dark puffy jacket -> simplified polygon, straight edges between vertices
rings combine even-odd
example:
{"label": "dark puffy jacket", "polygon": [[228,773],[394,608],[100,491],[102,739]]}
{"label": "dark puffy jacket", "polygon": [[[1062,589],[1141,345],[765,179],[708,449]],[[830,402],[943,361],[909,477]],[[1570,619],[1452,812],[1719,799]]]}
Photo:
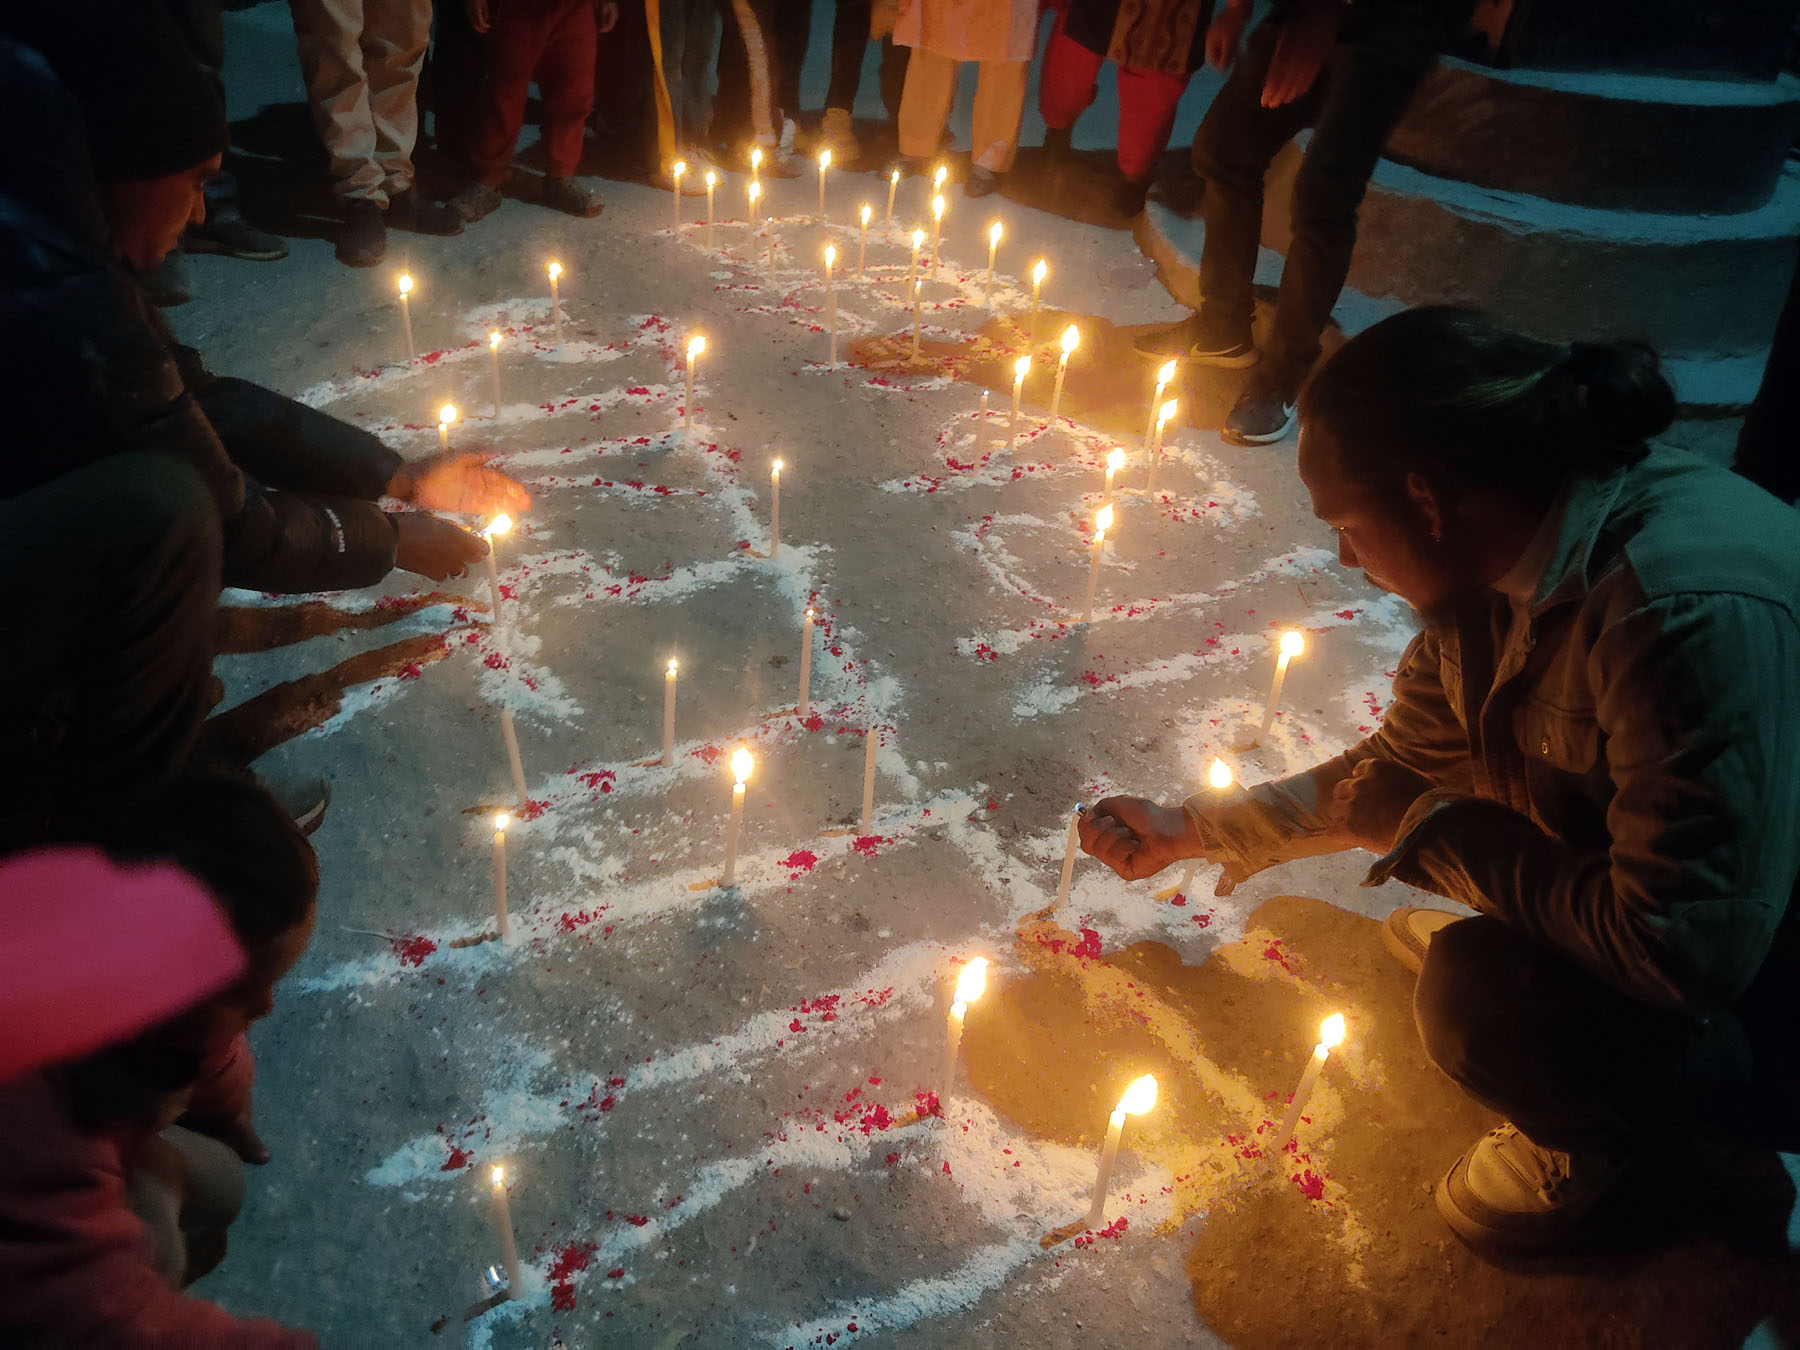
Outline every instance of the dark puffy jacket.
{"label": "dark puffy jacket", "polygon": [[401,459],[369,434],[248,382],[211,375],[194,352],[180,347],[133,277],[107,246],[77,106],[36,51],[0,37],[0,405],[6,409],[6,436],[0,450],[0,496],[15,496],[92,461],[132,450],[165,453],[190,464],[207,483],[219,508],[225,539],[224,580],[228,585],[284,592],[336,589],[373,584],[394,566],[395,529],[376,501]]}

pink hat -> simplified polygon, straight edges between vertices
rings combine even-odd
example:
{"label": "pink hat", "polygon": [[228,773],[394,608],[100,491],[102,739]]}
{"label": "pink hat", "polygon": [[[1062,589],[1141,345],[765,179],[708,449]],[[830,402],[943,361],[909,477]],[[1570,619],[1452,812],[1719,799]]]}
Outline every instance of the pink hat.
{"label": "pink hat", "polygon": [[142,1031],[222,989],[241,974],[246,964],[225,916],[199,883],[173,864],[117,865],[92,848],[42,849],[0,862],[0,1083],[49,1064],[79,1056]]}

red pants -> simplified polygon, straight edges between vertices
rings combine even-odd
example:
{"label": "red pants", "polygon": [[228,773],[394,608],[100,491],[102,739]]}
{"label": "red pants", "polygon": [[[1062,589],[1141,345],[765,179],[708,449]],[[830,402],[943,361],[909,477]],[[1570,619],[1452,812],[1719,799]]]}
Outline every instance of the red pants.
{"label": "red pants", "polygon": [[505,179],[523,121],[529,86],[535,74],[542,100],[542,129],[549,176],[572,177],[580,161],[586,124],[594,99],[597,32],[594,0],[498,0],[485,44],[483,77],[478,96],[479,123],[471,154],[472,165],[485,183],[496,187]]}
{"label": "red pants", "polygon": [[[1120,113],[1117,135],[1117,161],[1124,176],[1135,181],[1147,178],[1168,142],[1178,103],[1188,83],[1188,77],[1120,67],[1117,72]],[[1064,33],[1066,10],[1059,7],[1040,73],[1040,113],[1047,127],[1058,131],[1070,128],[1095,98],[1098,74],[1105,57],[1077,43]]]}

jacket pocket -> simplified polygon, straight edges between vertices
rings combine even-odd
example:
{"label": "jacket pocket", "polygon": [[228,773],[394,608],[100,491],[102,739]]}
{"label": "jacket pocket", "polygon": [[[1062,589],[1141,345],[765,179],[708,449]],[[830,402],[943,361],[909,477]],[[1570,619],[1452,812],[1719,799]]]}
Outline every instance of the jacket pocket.
{"label": "jacket pocket", "polygon": [[1565,772],[1584,775],[1592,771],[1599,757],[1600,733],[1594,713],[1571,711],[1534,698],[1526,701],[1514,714],[1515,735],[1520,749],[1528,763],[1545,764]]}

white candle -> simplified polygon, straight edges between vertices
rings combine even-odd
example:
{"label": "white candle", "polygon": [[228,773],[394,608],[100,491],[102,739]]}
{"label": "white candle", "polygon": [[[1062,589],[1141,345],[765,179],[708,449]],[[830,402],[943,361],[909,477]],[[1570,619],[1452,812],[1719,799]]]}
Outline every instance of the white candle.
{"label": "white candle", "polygon": [[990,395],[988,390],[983,389],[977,416],[977,426],[975,434],[975,447],[978,452],[987,440]]}
{"label": "white candle", "polygon": [[1027,355],[1018,358],[1014,364],[1015,378],[1013,384],[1011,410],[1008,429],[1007,451],[1011,451],[1016,441],[1017,426],[1021,407],[1022,387],[1031,366],[1031,357]]}
{"label": "white candle", "polygon": [[530,801],[513,715],[509,706],[501,709],[501,725],[519,809],[528,808]]}
{"label": "white candle", "polygon": [[909,285],[917,278],[920,253],[922,249],[926,233],[920,228],[915,228],[911,237],[912,250],[908,276]]}
{"label": "white candle", "polygon": [[500,332],[496,330],[490,333],[490,360],[494,416],[497,420],[501,410],[501,391],[499,350],[501,338]]}
{"label": "white candle", "polygon": [[946,181],[948,172],[947,166],[941,163],[935,167],[932,183],[932,189],[934,194],[940,193]]}
{"label": "white candle", "polygon": [[946,198],[939,193],[933,197],[931,204],[931,213],[933,220],[931,264],[931,275],[935,276],[939,265],[942,221],[947,207]]}
{"label": "white candle", "polygon": [[666,666],[662,737],[663,744],[661,762],[665,766],[673,765],[674,741],[674,727],[678,680],[678,660],[672,657]]}
{"label": "white candle", "polygon": [[860,836],[870,835],[873,815],[878,751],[881,743],[881,728],[872,723],[865,733],[865,755],[862,806],[858,832]]}
{"label": "white candle", "polygon": [[859,252],[857,274],[859,280],[863,277],[865,269],[867,236],[869,226],[872,216],[872,208],[866,202],[861,205],[859,212],[860,225]]}
{"label": "white candle", "polygon": [[504,1168],[495,1165],[491,1173],[496,1225],[501,1244],[503,1265],[507,1275],[509,1293],[515,1298],[521,1297],[521,1276],[513,1224],[506,1187]]}
{"label": "white candle", "polygon": [[822,222],[825,215],[825,185],[826,175],[832,160],[830,148],[820,149],[818,157],[818,213]]}
{"label": "white candle", "polygon": [[1275,718],[1288,666],[1292,659],[1304,650],[1304,637],[1300,632],[1291,630],[1282,634],[1279,640],[1276,666],[1264,715],[1259,731],[1259,736],[1268,736]]}
{"label": "white candle", "polygon": [[777,238],[776,233],[772,227],[769,238],[767,261],[768,266],[767,275],[767,283],[772,289],[776,284],[776,274],[775,270]]}
{"label": "white candle", "polygon": [[1047,260],[1041,258],[1035,262],[1032,271],[1033,288],[1029,332],[1029,341],[1034,350],[1038,336],[1038,319],[1041,288],[1048,272]]}
{"label": "white candle", "polygon": [[[1221,758],[1215,757],[1209,769],[1207,785],[1217,794],[1221,796],[1233,787],[1233,775],[1229,765]],[[1177,884],[1154,893],[1154,898],[1160,900],[1169,899],[1178,894],[1186,896],[1193,882],[1202,860],[1194,859],[1189,862]]]}
{"label": "white candle", "polygon": [[893,209],[896,189],[901,175],[900,169],[894,168],[890,176],[890,185],[884,217],[884,235],[891,234]]}
{"label": "white candle", "polygon": [[546,267],[551,293],[551,307],[555,330],[556,342],[560,346],[563,340],[562,318],[560,308],[559,279],[563,269],[559,261],[551,260]]}
{"label": "white candle", "polygon": [[966,963],[956,985],[948,1019],[947,1050],[945,1068],[940,1080],[939,1095],[947,1098],[954,1087],[961,1043],[968,1004],[977,1000],[985,990],[988,961],[983,957],[973,957]]}
{"label": "white candle", "polygon": [[1115,480],[1119,471],[1124,465],[1126,457],[1122,448],[1116,447],[1107,455],[1103,491],[1103,502],[1111,503]]}
{"label": "white candle", "polygon": [[1347,1027],[1343,1014],[1333,1014],[1321,1023],[1320,1038],[1296,1088],[1285,1115],[1277,1129],[1267,1154],[1271,1165],[1277,1164],[1294,1134],[1301,1115],[1317,1083],[1332,1050],[1342,1042]]}
{"label": "white candle", "polygon": [[1114,508],[1109,504],[1101,508],[1095,518],[1096,529],[1091,551],[1091,562],[1089,584],[1082,620],[1084,624],[1091,623],[1101,566],[1106,534],[1113,522]]}
{"label": "white candle", "polygon": [[991,298],[994,279],[997,248],[1004,234],[1004,228],[1001,221],[995,220],[990,225],[988,232],[989,251],[986,278],[984,284],[983,309],[991,309]]}
{"label": "white candle", "polygon": [[810,680],[815,621],[815,611],[809,606],[804,612],[799,668],[799,688],[797,711],[800,718],[804,719],[809,715],[810,701]]}
{"label": "white candle", "polygon": [[686,346],[686,381],[683,414],[683,431],[684,443],[691,444],[692,440],[696,360],[705,351],[706,341],[704,335],[696,334],[691,336]]}
{"label": "white candle", "polygon": [[497,630],[502,624],[501,593],[496,561],[496,539],[510,531],[513,523],[509,515],[502,513],[495,516],[481,532],[488,545],[485,561],[490,593],[491,622]]}
{"label": "white candle", "polygon": [[837,313],[833,275],[833,269],[836,259],[835,245],[827,244],[823,254],[827,320],[829,364],[833,366],[837,363]]}
{"label": "white candle", "polygon": [[1109,1126],[1102,1152],[1092,1201],[1086,1222],[1089,1230],[1102,1226],[1108,1187],[1119,1147],[1126,1116],[1145,1113],[1154,1107],[1157,1097],[1157,1083],[1152,1075],[1144,1075],[1132,1083],[1126,1090],[1109,1120]]}
{"label": "white candle", "polygon": [[409,364],[416,359],[416,351],[410,319],[409,299],[414,283],[410,273],[403,273],[398,278],[397,283]]}
{"label": "white candle", "polygon": [[753,179],[746,187],[747,199],[746,242],[745,257],[747,261],[753,260],[755,252],[755,235],[758,203],[761,193],[761,183]]}
{"label": "white candle", "polygon": [[921,312],[921,305],[923,278],[917,278],[913,283],[913,323],[912,328],[911,361],[916,364],[920,358]]}
{"label": "white candle", "polygon": [[681,181],[688,167],[685,161],[678,160],[671,167],[673,206],[673,228],[678,235],[681,227]]}
{"label": "white candle", "polygon": [[511,940],[507,898],[506,830],[510,818],[507,813],[501,812],[494,817],[493,852],[492,858],[495,911],[498,935],[503,942]]}
{"label": "white candle", "polygon": [[1060,341],[1061,353],[1054,385],[1053,394],[1047,425],[1052,426],[1056,423],[1069,359],[1079,342],[1079,333],[1075,324],[1070,324],[1065,330]]}
{"label": "white candle", "polygon": [[1146,494],[1154,498],[1156,478],[1162,456],[1166,426],[1178,413],[1178,400],[1171,399],[1164,402],[1157,413],[1149,457],[1150,461],[1146,484]]}
{"label": "white candle", "polygon": [[780,474],[784,466],[782,459],[778,458],[773,461],[771,468],[770,531],[770,544],[769,555],[772,559],[778,555],[779,549]]}
{"label": "white candle", "polygon": [[1057,907],[1067,902],[1072,882],[1072,875],[1079,852],[1079,826],[1085,815],[1085,806],[1078,803],[1070,821],[1056,902]]}
{"label": "white candle", "polygon": [[731,764],[736,780],[734,787],[727,833],[725,861],[720,885],[729,886],[733,883],[743,809],[745,802],[747,781],[754,767],[754,759],[746,747],[740,747],[732,757]]}
{"label": "white candle", "polygon": [[760,167],[763,157],[763,150],[757,146],[753,146],[750,153],[749,160],[751,168],[751,176],[753,181],[759,180]]}
{"label": "white candle", "polygon": [[1147,454],[1153,454],[1151,439],[1161,403],[1164,390],[1174,377],[1177,367],[1176,361],[1172,359],[1163,364],[1156,373],[1154,393],[1148,408],[1143,442]]}
{"label": "white candle", "polygon": [[715,204],[714,197],[718,176],[714,170],[708,169],[704,176],[707,198],[707,246],[710,251],[714,245]]}
{"label": "white candle", "polygon": [[453,404],[444,404],[439,411],[438,427],[440,439],[440,453],[448,452],[449,448],[449,428],[457,416],[457,410]]}

